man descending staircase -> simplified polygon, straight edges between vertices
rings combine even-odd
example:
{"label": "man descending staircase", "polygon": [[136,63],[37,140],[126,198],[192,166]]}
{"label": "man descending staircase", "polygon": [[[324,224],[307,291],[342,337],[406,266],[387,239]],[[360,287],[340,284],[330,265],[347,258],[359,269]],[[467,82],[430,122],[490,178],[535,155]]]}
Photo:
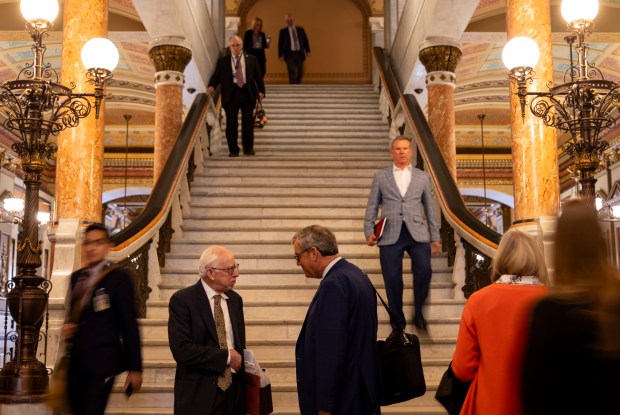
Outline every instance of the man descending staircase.
{"label": "man descending staircase", "polygon": [[[232,251],[240,265],[240,275],[235,290],[243,297],[246,326],[247,347],[254,351],[262,367],[267,369],[272,382],[274,414],[298,415],[294,353],[295,343],[309,304],[320,281],[307,279],[296,263],[291,243],[292,235],[303,226],[316,223],[328,227],[336,234],[341,255],[366,271],[381,294],[385,296],[377,249],[366,245],[363,230],[364,213],[373,173],[390,164],[387,124],[383,121],[379,109],[379,96],[370,85],[356,86],[326,85],[272,85],[267,87],[267,97],[263,103],[270,121],[264,130],[256,130],[254,155],[230,159],[224,143],[221,151],[204,160],[204,173],[196,177],[191,188],[190,213],[184,215],[181,235],[175,232],[162,274],[161,298],[148,301],[147,319],[142,322],[144,365],[145,369],[143,389],[128,401],[119,393],[114,393],[108,408],[108,414],[172,414],[175,365],[167,344],[168,301],[172,293],[197,281],[197,264],[200,253],[209,245],[223,245]],[[454,348],[463,301],[454,300],[454,286],[446,258],[441,255],[432,259],[433,276],[426,315],[431,339],[422,339],[422,355],[428,391],[423,397],[400,404],[381,408],[385,414],[445,414],[433,397],[441,375],[449,363]],[[406,274],[404,300],[406,317],[413,315],[412,275]],[[379,304],[379,338],[385,338],[391,331],[386,313]]]}

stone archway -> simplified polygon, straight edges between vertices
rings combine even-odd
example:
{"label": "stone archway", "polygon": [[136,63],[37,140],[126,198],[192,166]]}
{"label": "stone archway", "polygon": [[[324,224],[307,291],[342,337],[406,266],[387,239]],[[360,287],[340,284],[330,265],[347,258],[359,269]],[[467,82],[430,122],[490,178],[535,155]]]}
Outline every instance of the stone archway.
{"label": "stone archway", "polygon": [[344,84],[367,83],[371,82],[371,42],[370,29],[368,21],[371,14],[371,8],[366,0],[316,0],[309,2],[302,0],[248,0],[239,2],[238,13],[241,23],[239,31],[241,36],[247,29],[253,17],[259,16],[264,20],[264,31],[272,37],[272,45],[267,51],[267,67],[266,82],[271,83],[287,83],[286,65],[277,56],[278,31],[285,26],[284,16],[288,11],[295,15],[297,24],[305,28],[310,41],[311,55],[306,63],[304,83],[339,83]]}

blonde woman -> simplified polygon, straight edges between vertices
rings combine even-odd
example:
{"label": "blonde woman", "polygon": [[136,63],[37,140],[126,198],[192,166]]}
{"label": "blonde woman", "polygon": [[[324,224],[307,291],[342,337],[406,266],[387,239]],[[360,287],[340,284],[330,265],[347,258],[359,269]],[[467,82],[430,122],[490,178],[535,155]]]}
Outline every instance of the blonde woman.
{"label": "blonde woman", "polygon": [[520,377],[532,307],[534,303],[546,294],[547,271],[541,247],[537,241],[527,234],[513,228],[502,237],[493,264],[492,277],[493,283],[471,295],[465,305],[460,325],[456,347],[452,363],[453,372],[459,380],[472,382],[460,414],[487,414],[518,415],[522,413],[520,398]]}
{"label": "blonde woman", "polygon": [[611,268],[607,260],[607,248],[594,208],[589,202],[572,201],[565,204],[557,225],[554,249],[556,275],[550,293],[534,307],[528,345],[524,362],[523,381],[523,404],[526,414],[620,414],[620,283],[617,270]]}
{"label": "blonde woman", "polygon": [[265,49],[269,47],[270,43],[270,38],[262,31],[263,25],[263,21],[261,18],[257,17],[252,20],[251,28],[246,31],[243,38],[244,50],[257,58],[262,75],[264,78],[266,71],[266,60]]}

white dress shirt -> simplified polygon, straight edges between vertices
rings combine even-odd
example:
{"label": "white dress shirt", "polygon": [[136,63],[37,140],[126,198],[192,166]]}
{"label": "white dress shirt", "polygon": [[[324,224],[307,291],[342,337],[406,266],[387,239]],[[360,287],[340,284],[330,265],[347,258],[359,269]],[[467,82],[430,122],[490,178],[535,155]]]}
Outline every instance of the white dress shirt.
{"label": "white dress shirt", "polygon": [[343,258],[339,256],[339,257],[336,258],[327,265],[322,274],[322,278],[326,276],[326,275],[329,271],[335,264],[337,262],[341,259]]}
{"label": "white dress shirt", "polygon": [[[222,299],[221,304],[225,322],[225,326],[227,345],[229,349],[234,348],[234,338],[233,334],[232,325],[227,305],[228,298],[224,293],[220,294]],[[214,317],[214,296],[219,293],[216,292],[201,279],[202,284],[208,297],[211,310]],[[230,364],[231,357],[229,352],[227,364]],[[235,372],[233,368],[233,374]]]}
{"label": "white dress shirt", "polygon": [[408,166],[401,170],[395,164],[393,167],[393,172],[395,180],[400,192],[401,196],[404,197],[411,182],[412,167],[410,163]]}

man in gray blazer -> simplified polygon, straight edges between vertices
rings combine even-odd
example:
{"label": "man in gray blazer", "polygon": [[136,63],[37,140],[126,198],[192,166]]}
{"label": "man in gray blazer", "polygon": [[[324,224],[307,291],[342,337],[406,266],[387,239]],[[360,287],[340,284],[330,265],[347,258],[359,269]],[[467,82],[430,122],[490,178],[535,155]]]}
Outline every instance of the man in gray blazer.
{"label": "man in gray blazer", "polygon": [[[396,321],[392,322],[394,328],[404,329],[406,325],[402,302],[403,288],[402,265],[405,250],[409,254],[412,264],[414,295],[414,313],[413,322],[419,333],[426,334],[427,328],[422,309],[428,295],[431,277],[431,253],[441,252],[441,246],[437,215],[429,178],[427,173],[412,166],[410,161],[412,153],[410,138],[399,136],[392,141],[390,153],[394,161],[394,165],[376,173],[373,180],[366,211],[364,229],[367,245],[372,246],[378,244],[380,252],[380,262],[390,308],[396,316]],[[373,228],[378,216],[381,207],[381,217],[387,218],[382,236],[377,240]]]}

